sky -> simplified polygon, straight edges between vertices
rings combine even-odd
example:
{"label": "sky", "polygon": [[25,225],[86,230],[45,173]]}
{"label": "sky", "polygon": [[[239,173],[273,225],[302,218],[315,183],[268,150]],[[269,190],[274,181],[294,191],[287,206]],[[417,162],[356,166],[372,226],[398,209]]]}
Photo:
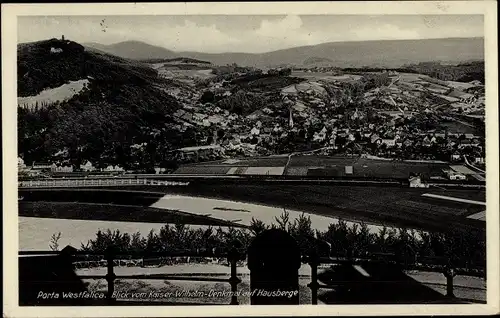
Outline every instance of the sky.
{"label": "sky", "polygon": [[286,16],[270,15],[182,15],[168,16],[153,15],[143,16],[18,16],[18,42],[29,42],[53,38],[59,38],[64,34],[65,38],[81,43],[95,42],[103,44],[111,44],[129,40],[141,41],[176,51],[194,51],[210,53],[233,52],[260,53],[299,46],[304,46],[330,42],[405,39],[423,39],[457,37],[484,37],[484,19],[482,15],[381,15],[377,16],[331,15],[290,15]]}

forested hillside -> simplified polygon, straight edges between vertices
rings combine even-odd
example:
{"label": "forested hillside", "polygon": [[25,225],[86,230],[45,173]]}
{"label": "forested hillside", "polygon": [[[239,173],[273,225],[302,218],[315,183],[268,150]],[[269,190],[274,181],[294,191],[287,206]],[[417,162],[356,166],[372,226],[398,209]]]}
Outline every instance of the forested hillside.
{"label": "forested hillside", "polygon": [[58,87],[72,80],[89,79],[88,84],[78,93],[68,100],[58,101],[30,109],[19,107],[18,116],[18,127],[19,153],[26,162],[46,160],[59,153],[63,159],[71,160],[74,165],[85,159],[113,163],[124,162],[129,159],[131,145],[147,140],[152,131],[169,129],[173,120],[170,116],[180,106],[176,99],[158,88],[166,84],[157,79],[156,71],[143,64],[109,55],[86,51],[84,47],[74,42],[54,39],[46,41],[18,45],[18,97],[35,96],[45,89]]}

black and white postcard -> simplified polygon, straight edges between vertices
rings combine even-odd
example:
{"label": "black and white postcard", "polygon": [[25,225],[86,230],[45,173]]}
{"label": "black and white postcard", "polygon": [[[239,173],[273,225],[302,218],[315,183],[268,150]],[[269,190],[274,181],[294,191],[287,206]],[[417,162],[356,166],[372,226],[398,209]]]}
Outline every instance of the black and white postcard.
{"label": "black and white postcard", "polygon": [[490,314],[499,312],[498,116],[496,3],[492,1],[350,2],[91,4],[2,4],[2,102],[5,317],[287,315]]}

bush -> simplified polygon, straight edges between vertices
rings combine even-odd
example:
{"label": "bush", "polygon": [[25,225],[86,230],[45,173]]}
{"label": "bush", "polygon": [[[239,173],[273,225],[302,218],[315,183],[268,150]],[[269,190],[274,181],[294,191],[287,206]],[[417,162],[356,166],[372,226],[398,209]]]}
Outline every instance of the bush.
{"label": "bush", "polygon": [[215,100],[215,94],[213,92],[209,91],[204,91],[201,97],[200,98],[200,102],[203,104],[209,103],[213,103]]}

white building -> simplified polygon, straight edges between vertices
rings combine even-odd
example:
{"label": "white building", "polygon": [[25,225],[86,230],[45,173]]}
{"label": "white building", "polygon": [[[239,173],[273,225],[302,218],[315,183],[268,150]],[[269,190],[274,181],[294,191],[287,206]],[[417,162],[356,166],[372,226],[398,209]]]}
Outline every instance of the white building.
{"label": "white building", "polygon": [[353,173],[353,166],[345,166],[345,174],[348,175],[352,175]]}
{"label": "white building", "polygon": [[428,184],[422,183],[421,178],[420,176],[414,176],[409,178],[409,184],[410,188],[428,188],[429,186]]}
{"label": "white building", "polygon": [[166,168],[155,167],[154,170],[155,170],[155,174],[158,174],[165,173],[166,169]]}
{"label": "white building", "polygon": [[324,141],[326,137],[326,133],[322,131],[314,133],[313,138],[314,141]]}
{"label": "white building", "polygon": [[104,171],[111,172],[123,172],[124,170],[123,168],[117,165],[116,166],[110,165],[108,166],[104,169]]}
{"label": "white building", "polygon": [[260,130],[256,127],[255,127],[251,130],[250,134],[256,136],[260,134]]}
{"label": "white building", "polygon": [[69,166],[63,165],[59,166],[54,163],[51,166],[51,171],[54,172],[73,172],[73,166]]}
{"label": "white building", "polygon": [[26,168],[26,166],[23,159],[19,157],[18,158],[18,169],[21,170]]}
{"label": "white building", "polygon": [[447,176],[449,180],[465,180],[466,178],[466,176],[457,172],[456,172],[452,170],[442,170],[444,171],[446,176]]}
{"label": "white building", "polygon": [[40,163],[33,162],[32,169],[35,170],[51,170],[52,165],[48,163],[44,162],[40,162]]}
{"label": "white building", "polygon": [[484,157],[475,157],[474,159],[474,163],[480,164],[484,164],[485,162],[485,161]]}
{"label": "white building", "polygon": [[82,165],[80,165],[80,169],[83,171],[90,172],[95,170],[95,168],[90,161],[86,161],[86,163]]}
{"label": "white building", "polygon": [[263,110],[262,108],[262,112],[268,115],[272,114],[273,112],[272,110],[267,107],[266,106]]}
{"label": "white building", "polygon": [[396,144],[396,140],[394,139],[382,139],[382,143],[386,145],[388,147],[394,147]]}
{"label": "white building", "polygon": [[63,49],[59,48],[57,48],[51,47],[50,52],[52,54],[57,54],[63,52]]}

